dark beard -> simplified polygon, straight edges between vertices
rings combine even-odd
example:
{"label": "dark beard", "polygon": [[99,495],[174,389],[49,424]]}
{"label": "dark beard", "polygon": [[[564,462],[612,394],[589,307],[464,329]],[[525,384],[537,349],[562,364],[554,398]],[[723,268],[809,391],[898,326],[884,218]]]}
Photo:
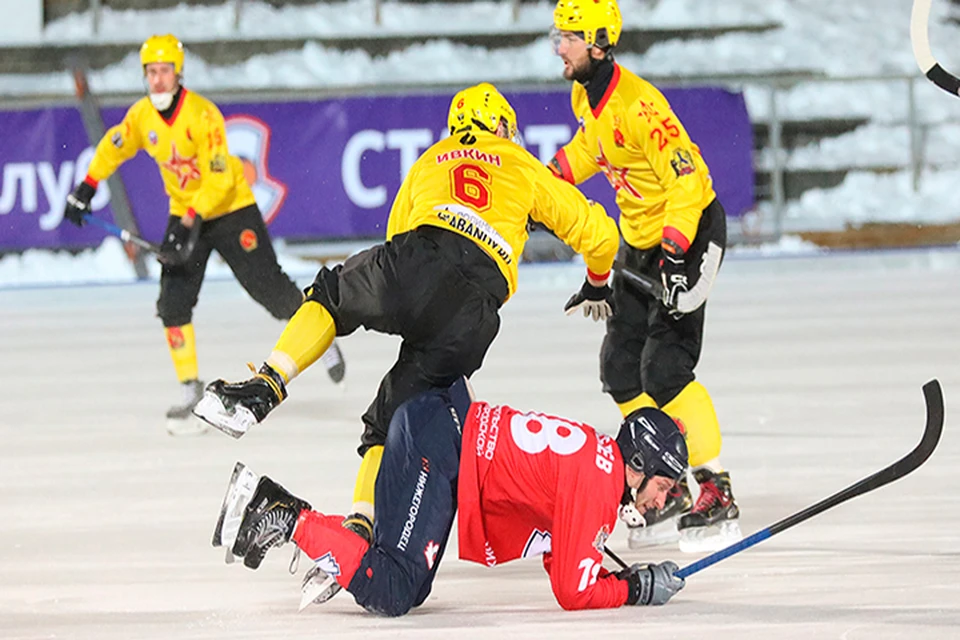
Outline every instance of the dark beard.
{"label": "dark beard", "polygon": [[579,66],[575,67],[571,66],[571,73],[568,79],[585,85],[591,80],[595,72],[595,68],[597,60],[591,57],[586,65]]}
{"label": "dark beard", "polygon": [[611,57],[598,60],[592,58],[589,71],[589,76],[584,80],[577,80],[583,85],[586,90],[590,106],[595,109],[599,105],[609,86],[613,76],[614,70],[614,63]]}

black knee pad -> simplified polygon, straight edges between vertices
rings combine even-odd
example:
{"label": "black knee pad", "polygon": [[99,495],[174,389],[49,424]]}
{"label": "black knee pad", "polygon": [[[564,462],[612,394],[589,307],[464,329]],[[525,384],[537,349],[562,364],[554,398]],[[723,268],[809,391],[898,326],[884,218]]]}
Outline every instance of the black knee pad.
{"label": "black knee pad", "polygon": [[323,266],[315,277],[313,283],[304,291],[305,295],[304,301],[311,301],[318,302],[333,315],[336,322],[336,312],[340,302],[339,276],[342,270],[342,265],[338,265],[332,269]]}
{"label": "black knee pad", "polygon": [[176,327],[188,324],[192,321],[192,306],[189,300],[179,300],[170,296],[158,298],[156,309],[157,309],[157,315],[161,320],[164,327]]}
{"label": "black knee pad", "polygon": [[657,367],[647,375],[644,391],[652,397],[659,407],[663,407],[672,400],[691,382],[696,378],[688,368],[681,366],[662,365]]}

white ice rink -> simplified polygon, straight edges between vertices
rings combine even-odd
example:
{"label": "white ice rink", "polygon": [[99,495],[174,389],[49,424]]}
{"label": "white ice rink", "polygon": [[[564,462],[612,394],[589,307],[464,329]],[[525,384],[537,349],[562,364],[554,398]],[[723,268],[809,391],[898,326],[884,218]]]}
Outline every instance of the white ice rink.
{"label": "white ice rink", "polygon": [[[123,640],[419,637],[424,638],[748,638],[936,639],[960,637],[960,438],[956,418],[960,405],[960,250],[843,254],[819,258],[731,259],[725,265],[711,300],[700,378],[713,395],[725,436],[723,462],[731,470],[745,534],[766,526],[872,473],[908,452],[920,438],[924,422],[921,385],[939,377],[947,400],[943,441],[928,463],[907,478],[843,505],[689,578],[686,589],[665,607],[565,613],[556,605],[546,577],[536,559],[489,569],[459,561],[451,547],[426,605],[400,619],[377,618],[359,609],[346,594],[297,614],[300,578],[286,573],[292,546],[271,551],[259,572],[227,565],[209,542],[232,463],[238,459],[273,477],[323,511],[342,514],[351,502],[361,415],[396,353],[398,340],[361,331],[340,343],[348,362],[346,390],[333,386],[319,365],[291,384],[289,401],[239,442],[218,433],[176,440],[165,433],[162,415],[178,394],[154,303],[157,284],[0,290],[0,637]],[[473,384],[481,399],[568,416],[613,432],[618,422],[617,408],[599,391],[597,353],[603,329],[581,318],[565,317],[559,309],[582,278],[582,266],[524,266],[518,295],[504,307],[502,330]],[[202,377],[245,377],[245,362],[265,359],[282,328],[230,281],[207,282],[195,315]],[[619,527],[609,545],[627,560],[693,560],[673,549],[631,552]]]}

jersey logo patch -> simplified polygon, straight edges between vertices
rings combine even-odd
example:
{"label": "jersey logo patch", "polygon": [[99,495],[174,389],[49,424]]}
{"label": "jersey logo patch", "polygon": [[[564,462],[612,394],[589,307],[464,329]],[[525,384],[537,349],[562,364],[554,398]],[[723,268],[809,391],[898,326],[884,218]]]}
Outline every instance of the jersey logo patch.
{"label": "jersey logo patch", "polygon": [[682,149],[678,149],[671,160],[671,166],[678,178],[695,172],[695,167],[692,155],[689,151]]}
{"label": "jersey logo patch", "polygon": [[597,532],[593,545],[596,550],[600,553],[603,554],[605,547],[605,543],[610,534],[610,527],[605,523]]}
{"label": "jersey logo patch", "polygon": [[428,570],[432,570],[436,561],[436,557],[441,547],[432,540],[430,540],[424,550],[424,555],[426,559]]}
{"label": "jersey logo patch", "polygon": [[550,552],[552,547],[552,539],[549,531],[542,531],[538,529],[534,529],[526,543],[521,557],[526,558],[544,554]]}
{"label": "jersey logo patch", "polygon": [[188,157],[180,156],[177,150],[175,143],[171,143],[171,155],[168,161],[159,165],[163,168],[171,172],[177,177],[179,186],[182,191],[191,180],[199,180],[201,176],[197,163],[197,156]]}
{"label": "jersey logo patch", "polygon": [[258,246],[258,241],[256,233],[250,229],[244,229],[239,236],[239,242],[242,248],[248,253],[254,251]]}
{"label": "jersey logo patch", "polygon": [[597,163],[613,188],[617,192],[624,189],[632,195],[635,199],[643,200],[642,194],[632,185],[627,180],[628,169],[615,167],[609,162],[604,153],[602,146],[598,141],[599,154],[596,159]]}
{"label": "jersey logo patch", "polygon": [[148,132],[148,138],[149,142],[153,145],[156,145],[158,142],[158,137],[156,132],[152,130]]}

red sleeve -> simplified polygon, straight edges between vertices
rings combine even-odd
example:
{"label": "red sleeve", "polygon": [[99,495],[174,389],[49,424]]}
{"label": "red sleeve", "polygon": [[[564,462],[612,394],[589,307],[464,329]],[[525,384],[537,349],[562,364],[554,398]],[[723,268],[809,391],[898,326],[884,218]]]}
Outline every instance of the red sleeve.
{"label": "red sleeve", "polygon": [[544,557],[544,565],[550,576],[551,586],[560,606],[567,610],[620,607],[626,603],[629,589],[627,583],[602,570],[603,557],[601,550],[615,523],[617,506],[623,485],[622,465],[611,470],[605,469],[596,464],[597,450],[595,441],[591,439],[589,444],[571,458],[571,470],[559,474],[560,482],[552,532],[552,552],[549,559]]}

